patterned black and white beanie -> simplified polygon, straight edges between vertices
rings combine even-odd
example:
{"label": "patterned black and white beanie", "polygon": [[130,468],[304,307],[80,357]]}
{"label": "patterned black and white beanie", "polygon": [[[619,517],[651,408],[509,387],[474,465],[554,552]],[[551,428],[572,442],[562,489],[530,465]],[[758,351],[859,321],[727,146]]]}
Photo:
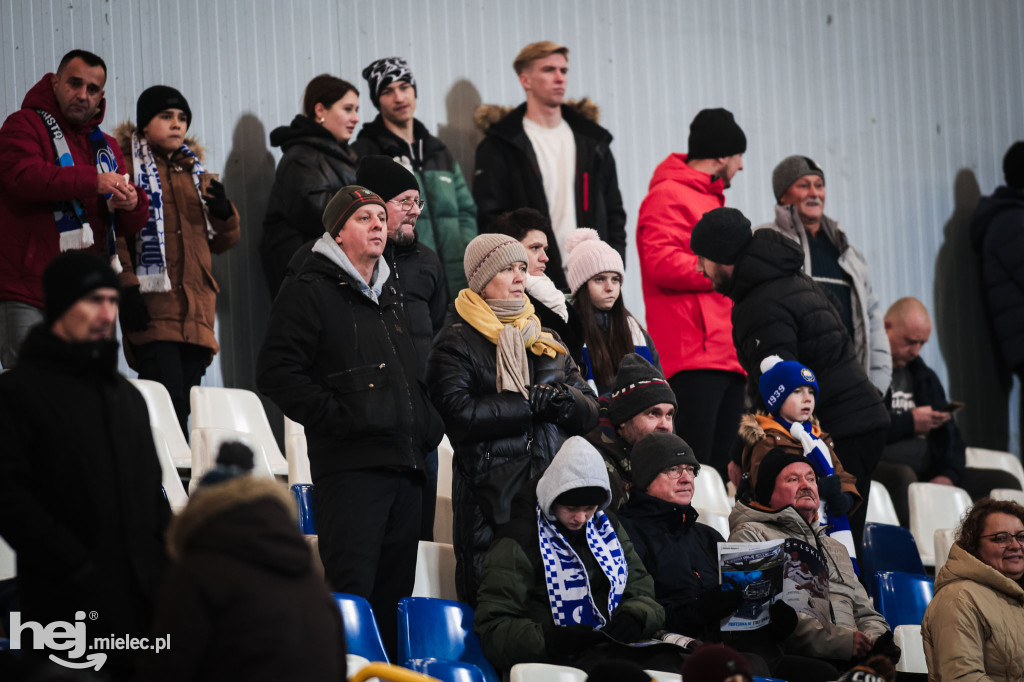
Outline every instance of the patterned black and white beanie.
{"label": "patterned black and white beanie", "polygon": [[368,82],[371,100],[374,106],[379,109],[379,96],[382,91],[391,84],[397,81],[407,81],[416,91],[416,81],[406,61],[400,57],[380,58],[373,62],[363,70],[362,75]]}

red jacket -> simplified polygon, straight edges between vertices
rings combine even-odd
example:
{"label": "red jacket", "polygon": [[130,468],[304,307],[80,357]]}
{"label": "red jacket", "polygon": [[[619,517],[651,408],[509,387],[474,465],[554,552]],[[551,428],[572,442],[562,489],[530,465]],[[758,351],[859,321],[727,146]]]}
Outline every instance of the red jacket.
{"label": "red jacket", "polygon": [[690,248],[690,238],[693,227],[706,212],[724,205],[723,182],[686,165],[686,154],[670,154],[656,169],[649,185],[649,191],[640,208],[636,233],[646,311],[647,328],[658,349],[665,376],[670,377],[681,370],[714,369],[743,373],[733,344],[731,319],[732,301],[724,295],[714,292],[710,281],[696,271],[697,258]]}
{"label": "red jacket", "polygon": [[[27,94],[20,110],[10,115],[0,129],[0,300],[16,300],[41,308],[44,304],[41,281],[42,271],[59,252],[59,240],[53,213],[53,202],[78,198],[82,203],[94,234],[93,250],[106,254],[106,230],[110,223],[110,215],[104,198],[97,193],[98,175],[88,135],[89,130],[102,122],[105,110],[105,99],[101,102],[99,114],[86,125],[75,126],[67,122],[61,113],[51,85],[52,74],[46,74]],[[117,235],[138,233],[148,220],[148,200],[145,191],[136,187],[139,200],[134,211],[117,211]],[[46,110],[55,117],[67,141],[74,163],[71,167],[57,166],[52,140],[36,108]],[[120,170],[126,168],[123,156],[114,138],[105,135]]]}

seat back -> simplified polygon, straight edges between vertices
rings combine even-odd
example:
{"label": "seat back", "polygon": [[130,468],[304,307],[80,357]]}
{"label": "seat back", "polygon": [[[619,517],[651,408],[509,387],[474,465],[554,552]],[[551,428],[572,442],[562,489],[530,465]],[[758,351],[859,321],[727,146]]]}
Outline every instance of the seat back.
{"label": "seat back", "polygon": [[644,670],[655,682],[682,682],[682,678],[680,674],[673,673],[655,670]]}
{"label": "seat back", "polygon": [[316,533],[313,510],[313,484],[305,483],[307,484],[297,484],[289,486],[297,502],[299,514],[299,527],[301,532],[305,535],[316,535]]}
{"label": "seat back", "polygon": [[355,595],[340,593],[332,593],[341,613],[346,641],[346,649],[349,654],[354,654],[372,662],[376,661],[390,663],[384,647],[376,621],[371,606],[367,600]]}
{"label": "seat back", "polygon": [[908,498],[910,513],[910,530],[915,538],[922,561],[927,566],[935,565],[934,544],[934,530],[941,528],[955,528],[960,525],[961,517],[973,504],[968,492],[956,487],[930,483],[910,483],[908,493]]}
{"label": "seat back", "polygon": [[519,663],[512,667],[510,673],[510,682],[586,682],[588,677],[587,673],[576,668],[543,663]]}
{"label": "seat back", "polygon": [[990,490],[990,497],[997,500],[1012,501],[1022,505],[1024,505],[1024,491],[1015,489],[999,488]]}
{"label": "seat back", "polygon": [[288,474],[288,464],[279,448],[262,405],[258,396],[253,392],[241,389],[196,386],[191,389],[192,428],[193,440],[197,431],[201,432],[206,429],[226,429],[242,433],[249,434],[249,440],[259,444],[263,450],[272,474],[284,476]]}
{"label": "seat back", "polygon": [[155,381],[139,379],[128,379],[142,394],[146,402],[151,426],[159,428],[165,440],[175,467],[187,469],[192,465],[191,450],[179,424],[169,393],[163,384]]}
{"label": "seat back", "polygon": [[440,489],[435,500],[435,510],[433,532],[434,541],[447,544],[453,544],[453,526],[454,520],[452,500],[450,496],[441,494]]}
{"label": "seat back", "polygon": [[227,442],[236,441],[244,444],[252,450],[254,467],[252,473],[255,477],[273,478],[270,462],[261,442],[255,439],[250,433],[220,428],[199,428],[192,431],[192,451],[193,455],[192,474],[189,491],[193,493],[202,476],[215,466],[217,455],[221,446]]}
{"label": "seat back", "polygon": [[288,481],[289,485],[312,483],[307,444],[303,426],[285,417],[284,426],[285,451],[288,467]]}
{"label": "seat back", "polygon": [[711,511],[701,508],[694,508],[698,515],[697,522],[704,524],[715,529],[721,534],[723,538],[728,539],[730,533],[729,518],[729,514],[725,513]]}
{"label": "seat back", "polygon": [[877,523],[867,523],[864,529],[860,562],[863,575],[868,576],[869,590],[877,601],[877,595],[874,591],[874,581],[869,578],[881,571],[895,571],[925,575],[925,570],[914,538],[908,530],[899,526]]}
{"label": "seat back", "polygon": [[1021,460],[1011,453],[1002,451],[971,447],[967,447],[965,455],[965,465],[970,468],[977,468],[996,469],[1006,471],[1016,476],[1022,487],[1024,487],[1024,467],[1022,467]]}
{"label": "seat back", "polygon": [[939,570],[948,558],[949,552],[954,543],[956,530],[954,529],[935,529],[934,534],[935,560],[935,572],[937,576]]}
{"label": "seat back", "polygon": [[457,601],[420,597],[409,597],[401,599],[398,606],[399,653],[400,663],[417,670],[416,660],[433,659],[455,661],[478,666],[488,682],[499,682],[499,678],[490,663],[484,658],[479,641],[473,627],[473,610],[466,604]]}
{"label": "seat back", "polygon": [[920,625],[899,625],[894,628],[894,643],[901,648],[901,656],[896,666],[897,672],[918,673],[924,674],[928,673]]}
{"label": "seat back", "polygon": [[16,566],[16,553],[4,539],[0,537],[0,580],[5,580],[16,577],[17,573]]}
{"label": "seat back", "polygon": [[717,470],[710,466],[701,466],[699,474],[694,482],[694,489],[691,504],[704,510],[728,515],[732,510],[734,501],[729,498],[722,479]]}
{"label": "seat back", "polygon": [[[151,424],[151,430],[157,455],[160,462],[162,477],[162,483],[166,497],[172,510],[176,513],[180,512],[188,503],[188,496],[183,485],[165,435],[160,427]],[[175,423],[175,430],[180,436],[180,430]]]}
{"label": "seat back", "polygon": [[888,491],[882,483],[873,480],[871,481],[866,518],[867,523],[879,523],[899,526],[900,524],[894,505]]}
{"label": "seat back", "polygon": [[450,600],[456,600],[455,577],[455,555],[453,545],[435,542],[420,541],[418,547],[415,580],[412,593],[413,597],[427,597]]}
{"label": "seat back", "polygon": [[453,449],[447,435],[445,435],[438,447],[437,496],[445,495],[450,498],[452,495],[452,478],[453,456]]}
{"label": "seat back", "polygon": [[876,607],[892,628],[902,625],[920,625],[923,619],[925,610],[932,598],[934,592],[933,579],[925,575],[889,571],[875,573],[877,588]]}

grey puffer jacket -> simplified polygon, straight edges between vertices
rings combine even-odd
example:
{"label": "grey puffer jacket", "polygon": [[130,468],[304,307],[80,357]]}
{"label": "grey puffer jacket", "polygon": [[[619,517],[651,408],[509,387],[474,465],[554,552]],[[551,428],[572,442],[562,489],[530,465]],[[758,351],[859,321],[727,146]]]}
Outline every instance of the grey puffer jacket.
{"label": "grey puffer jacket", "polygon": [[[854,347],[857,359],[863,366],[872,384],[883,394],[887,392],[891,383],[892,363],[888,339],[884,327],[884,312],[871,285],[868,266],[862,253],[850,243],[837,222],[826,216],[822,216],[821,225],[824,232],[840,253],[838,264],[852,279],[852,301],[854,328]],[[771,229],[790,238],[799,245],[804,255],[803,272],[812,277],[810,246],[807,233],[800,220],[795,206],[777,206],[775,222],[760,225],[754,230]]]}
{"label": "grey puffer jacket", "polygon": [[791,505],[775,511],[737,502],[730,516],[730,542],[759,542],[778,539],[795,538],[817,547],[826,557],[829,573],[829,595],[833,624],[831,630],[827,630],[811,616],[800,613],[797,627],[785,644],[790,653],[817,658],[851,661],[853,654],[853,632],[859,630],[874,640],[890,629],[883,616],[873,609],[865,590],[858,580],[846,549],[840,542],[826,535],[826,527],[811,527]]}

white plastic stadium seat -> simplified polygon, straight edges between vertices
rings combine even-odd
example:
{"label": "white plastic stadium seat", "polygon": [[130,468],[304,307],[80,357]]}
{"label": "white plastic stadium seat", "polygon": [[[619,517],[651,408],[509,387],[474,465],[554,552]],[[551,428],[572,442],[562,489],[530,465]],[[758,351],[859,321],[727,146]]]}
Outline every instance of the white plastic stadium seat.
{"label": "white plastic stadium seat", "polygon": [[667,672],[652,670],[644,670],[656,682],[682,682],[682,678],[680,674],[676,674]]}
{"label": "white plastic stadium seat", "polygon": [[16,577],[16,554],[13,549],[9,546],[3,538],[0,538],[0,580],[4,580]]}
{"label": "white plastic stadium seat", "polygon": [[412,593],[412,597],[426,597],[450,600],[457,600],[455,585],[455,557],[453,545],[435,542],[419,541],[415,575],[415,580]]}
{"label": "white plastic stadium seat", "polygon": [[719,512],[708,511],[701,508],[694,507],[698,515],[697,522],[708,526],[715,529],[721,534],[723,538],[728,539],[730,532],[729,515]]}
{"label": "white plastic stadium seat", "polygon": [[520,663],[513,666],[510,672],[510,682],[585,682],[588,677],[587,673],[575,668],[543,663]]}
{"label": "white plastic stadium seat", "polygon": [[253,437],[251,433],[226,429],[206,427],[192,430],[192,449],[193,455],[192,478],[190,482],[189,493],[194,492],[196,486],[203,475],[215,466],[218,452],[223,443],[235,441],[243,443],[253,451],[254,468],[252,474],[258,477],[274,478],[274,474],[262,442]]}
{"label": "white plastic stadium seat", "polygon": [[284,424],[285,452],[288,464],[288,485],[312,483],[309,462],[306,439],[303,426],[285,417]]}
{"label": "white plastic stadium seat", "polygon": [[934,534],[935,560],[935,572],[937,573],[948,558],[949,551],[954,543],[955,537],[955,529],[935,529]]}
{"label": "white plastic stadium seat", "polygon": [[920,625],[898,625],[894,631],[894,642],[902,651],[901,657],[895,668],[898,672],[919,673],[924,674],[928,673],[923,646],[923,641]]}
{"label": "white plastic stadium seat", "polygon": [[997,500],[1013,501],[1024,506],[1024,491],[1020,490],[1000,488],[1001,489],[992,489],[990,492],[990,497]]}
{"label": "white plastic stadium seat", "polygon": [[452,497],[452,483],[453,449],[447,435],[445,435],[438,447],[437,495],[444,495],[448,497]]}
{"label": "white plastic stadium seat", "polygon": [[[160,427],[152,424],[151,429],[155,448],[160,462],[162,475],[162,485],[170,507],[176,513],[180,512],[188,503],[188,497],[183,486],[164,433]],[[175,424],[175,430],[180,434],[180,428]]]}
{"label": "white plastic stadium seat", "polygon": [[147,405],[151,426],[159,427],[172,457],[175,467],[181,469],[187,469],[191,467],[192,460],[190,447],[182,432],[168,390],[160,383],[155,381],[138,379],[128,379],[142,393]]}
{"label": "white plastic stadium seat", "polygon": [[900,525],[896,511],[888,491],[882,483],[872,480],[869,493],[868,508],[866,514],[866,523],[879,523],[893,525]]}
{"label": "white plastic stadium seat", "polygon": [[973,468],[997,469],[1013,474],[1024,488],[1024,467],[1022,467],[1021,460],[1011,453],[1002,451],[971,447],[966,447],[965,466]]}
{"label": "white plastic stadium seat", "polygon": [[[254,443],[260,445],[272,474],[283,476],[288,475],[288,464],[275,439],[262,404],[255,393],[241,389],[195,386],[191,390],[193,460],[195,458],[196,434],[208,429],[225,429],[248,435],[245,442],[250,445]],[[258,459],[261,455],[253,449]],[[193,470],[193,479],[198,474]]]}
{"label": "white plastic stadium seat", "polygon": [[435,502],[435,511],[433,531],[433,537],[436,542],[449,544],[453,544],[453,512],[452,499],[450,496],[442,494],[439,489]]}
{"label": "white plastic stadium seat", "polygon": [[919,483],[909,484],[908,497],[910,513],[910,529],[915,539],[923,563],[927,566],[935,566],[934,530],[938,529],[959,527],[962,515],[972,506],[972,500],[966,491],[956,487],[930,483]]}
{"label": "white plastic stadium seat", "polygon": [[728,515],[732,510],[734,501],[729,499],[722,479],[717,470],[708,465],[702,466],[694,484],[694,492],[691,504],[707,511],[721,513]]}

